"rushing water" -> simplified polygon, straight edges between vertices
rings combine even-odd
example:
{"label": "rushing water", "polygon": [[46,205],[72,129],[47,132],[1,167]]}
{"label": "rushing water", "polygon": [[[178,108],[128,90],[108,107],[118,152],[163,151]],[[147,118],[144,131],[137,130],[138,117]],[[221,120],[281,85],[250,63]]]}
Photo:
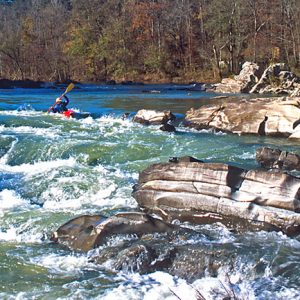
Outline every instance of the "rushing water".
{"label": "rushing water", "polygon": [[[263,232],[240,234],[230,231],[220,224],[197,226],[181,224],[195,230],[196,234],[180,243],[186,246],[228,250],[235,255],[232,269],[228,270],[226,261],[214,276],[206,274],[191,281],[163,272],[141,274],[129,270],[114,271],[108,261],[101,265],[92,262],[86,253],[73,252],[50,242],[49,237],[58,227],[75,216],[86,214],[100,214],[108,216],[121,211],[137,211],[138,207],[131,195],[132,187],[138,179],[138,172],[153,163],[167,161],[169,157],[189,155],[206,161],[231,163],[245,168],[256,168],[255,149],[263,144],[299,153],[298,144],[282,139],[224,134],[207,131],[196,132],[181,126],[180,119],[190,107],[197,108],[214,100],[215,95],[202,92],[188,92],[181,86],[168,85],[148,86],[98,86],[86,85],[70,93],[70,108],[90,112],[91,116],[81,120],[69,119],[44,113],[62,91],[54,89],[24,89],[0,90],[0,294],[0,299],[196,299],[199,290],[206,299],[223,299],[225,290],[237,299],[300,299],[299,283],[300,279],[300,239],[290,238],[281,233]],[[169,109],[179,117],[177,134],[159,131],[157,126],[146,127],[132,123],[131,116],[141,108],[162,110]],[[120,239],[114,237],[110,242],[110,247],[118,246]],[[120,117],[126,112],[132,113],[130,118],[124,120]],[[134,235],[125,237],[134,240]]]}

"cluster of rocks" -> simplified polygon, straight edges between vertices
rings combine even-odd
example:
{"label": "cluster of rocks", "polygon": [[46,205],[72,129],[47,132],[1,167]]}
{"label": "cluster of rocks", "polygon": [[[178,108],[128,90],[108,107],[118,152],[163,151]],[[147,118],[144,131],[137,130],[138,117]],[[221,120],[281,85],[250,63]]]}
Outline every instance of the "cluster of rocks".
{"label": "cluster of rocks", "polygon": [[214,86],[215,91],[221,93],[248,93],[271,94],[295,96],[300,96],[300,78],[290,71],[288,67],[283,63],[272,64],[262,73],[258,65],[251,62],[245,62],[242,67],[240,74],[231,78],[226,78]]}
{"label": "cluster of rocks", "polygon": [[299,138],[300,108],[300,101],[296,98],[280,97],[274,98],[238,99],[227,99],[218,103],[203,106],[198,109],[191,108],[186,114],[184,123],[187,126],[200,130],[209,128],[221,131],[239,134],[254,134],[264,136],[278,136],[292,138]]}
{"label": "cluster of rocks", "polygon": [[[131,272],[148,273],[158,271],[164,271],[176,276],[192,281],[205,275],[209,274],[215,276],[219,268],[226,265],[230,268],[236,258],[236,252],[226,246],[213,249],[207,243],[191,244],[185,247],[180,244],[188,239],[193,240],[199,238],[199,233],[193,230],[170,224],[144,213],[138,212],[126,213],[120,213],[108,218],[98,215],[86,215],[75,218],[63,225],[54,232],[51,238],[52,241],[68,247],[73,250],[89,252],[89,260],[100,265],[107,266],[107,261],[111,262],[109,266],[110,271],[119,271],[119,270]],[[122,235],[127,237],[123,239],[121,243],[111,244],[109,240]],[[127,239],[129,235],[134,235],[133,239]]]}
{"label": "cluster of rocks", "polygon": [[282,151],[279,149],[274,149],[267,147],[261,147],[263,148],[258,148],[256,151],[256,160],[263,168],[270,169],[277,169],[291,171],[291,170],[300,171],[300,156],[294,153],[286,151]]}
{"label": "cluster of rocks", "polygon": [[187,220],[198,223],[217,222],[223,222],[227,225],[240,223],[252,227],[267,227],[281,230],[289,234],[300,232],[300,216],[298,212],[300,208],[300,179],[282,172],[258,170],[247,170],[221,163],[179,162],[175,163],[171,162],[152,165],[140,173],[138,184],[134,188],[133,196],[142,208],[149,213],[155,213],[169,221],[174,219]]}
{"label": "cluster of rocks", "polygon": [[[222,223],[231,228],[241,230],[258,229],[282,231],[289,235],[300,235],[300,179],[280,171],[258,169],[248,170],[222,163],[205,163],[192,157],[185,157],[172,157],[168,163],[153,164],[140,173],[138,182],[134,187],[132,194],[143,212],[124,212],[108,217],[97,215],[85,215],[74,218],[61,226],[53,233],[51,240],[73,250],[89,252],[89,261],[108,267],[112,270],[144,273],[163,271],[192,281],[205,275],[215,276],[220,268],[226,266],[230,269],[237,258],[236,250],[227,246],[211,248],[209,244],[201,242],[202,233],[189,228],[174,224],[173,220],[188,221],[195,224]],[[261,165],[270,168],[291,168],[294,154],[268,148],[257,149],[257,158]],[[201,239],[198,243],[185,244],[185,241]],[[118,236],[119,243],[112,242]]]}

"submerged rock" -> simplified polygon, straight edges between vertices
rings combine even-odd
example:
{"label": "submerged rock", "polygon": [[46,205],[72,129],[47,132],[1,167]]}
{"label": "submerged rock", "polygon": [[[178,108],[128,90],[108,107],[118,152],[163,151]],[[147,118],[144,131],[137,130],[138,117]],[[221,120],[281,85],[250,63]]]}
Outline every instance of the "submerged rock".
{"label": "submerged rock", "polygon": [[168,132],[175,132],[176,130],[175,126],[171,125],[173,124],[166,123],[164,124],[160,127],[160,130]]}
{"label": "submerged rock", "polygon": [[[184,244],[184,240],[180,242],[166,238],[152,237],[151,240],[143,240],[131,242],[127,242],[126,245],[103,248],[91,254],[90,261],[98,264],[107,266],[109,261],[109,266],[110,270],[129,272],[139,272],[140,274],[151,273],[158,271],[163,271],[168,273],[185,279],[191,282],[205,276],[216,276],[220,268],[224,267],[231,268],[236,260],[236,251],[227,245],[223,247],[213,247],[207,243],[194,241],[192,244]],[[189,238],[189,236],[184,237]]]}
{"label": "submerged rock", "polygon": [[268,147],[261,147],[263,148],[258,148],[256,151],[256,159],[259,164],[263,167],[268,169],[272,169],[295,170],[299,170],[300,172],[300,156],[296,154],[290,152],[284,151],[282,151],[278,149],[272,149]]}
{"label": "submerged rock", "polygon": [[270,172],[259,170],[246,170],[236,167],[219,163],[180,162],[176,163],[164,163],[152,165],[140,173],[138,185],[134,187],[133,196],[145,211],[159,214],[169,222],[173,219],[186,220],[198,223],[204,223],[220,221],[228,225],[234,225],[241,224],[252,227],[277,229],[290,234],[300,232],[300,214],[296,213],[300,208],[300,179],[280,172]]}
{"label": "submerged rock", "polygon": [[216,276],[219,268],[226,266],[231,267],[235,259],[236,251],[226,245],[223,247],[212,247],[210,243],[204,242],[209,238],[202,233],[181,226],[168,224],[156,218],[154,218],[144,213],[121,213],[109,218],[105,218],[98,215],[90,216],[86,215],[75,218],[60,227],[53,235],[51,240],[75,250],[89,251],[88,256],[89,261],[101,265],[110,271],[137,272],[144,274],[159,271],[164,271],[187,280],[192,281],[206,275]]}
{"label": "submerged rock", "polygon": [[147,110],[143,109],[138,111],[136,115],[134,116],[133,121],[136,122],[147,125],[158,125],[165,124],[169,121],[172,121],[176,119],[175,115],[170,112],[172,111],[165,111]]}
{"label": "submerged rock", "polygon": [[298,98],[290,98],[280,97],[278,98],[265,98],[233,100],[225,101],[221,103],[203,106],[196,110],[192,108],[186,114],[185,121],[185,125],[191,127],[198,129],[207,129],[212,128],[218,130],[240,134],[255,134],[273,136],[280,136],[289,137],[296,131],[299,123],[300,109],[300,104]]}

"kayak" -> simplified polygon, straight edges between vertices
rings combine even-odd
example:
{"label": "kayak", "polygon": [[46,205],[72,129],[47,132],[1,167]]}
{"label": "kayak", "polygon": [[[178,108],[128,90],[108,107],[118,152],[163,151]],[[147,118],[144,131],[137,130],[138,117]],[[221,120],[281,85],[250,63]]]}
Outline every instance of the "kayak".
{"label": "kayak", "polygon": [[63,115],[67,118],[72,118],[79,119],[86,118],[90,116],[90,113],[86,112],[78,112],[71,109],[67,109],[69,110],[63,112],[62,115]]}

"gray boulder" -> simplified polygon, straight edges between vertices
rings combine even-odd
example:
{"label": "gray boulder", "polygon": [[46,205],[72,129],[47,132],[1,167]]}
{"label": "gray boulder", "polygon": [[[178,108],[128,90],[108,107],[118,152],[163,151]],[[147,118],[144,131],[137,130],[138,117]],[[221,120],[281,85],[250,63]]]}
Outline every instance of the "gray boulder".
{"label": "gray boulder", "polygon": [[260,170],[246,170],[236,167],[219,163],[180,162],[178,163],[164,163],[152,165],[140,173],[139,182],[134,188],[133,196],[146,212],[155,212],[170,221],[175,218],[200,223],[214,222],[219,221],[229,225],[246,222],[251,227],[267,227],[283,231],[291,234],[300,232],[300,216],[297,212],[300,208],[300,179],[280,172],[268,172]]}
{"label": "gray boulder", "polygon": [[172,111],[164,111],[148,110],[142,109],[137,112],[133,119],[134,122],[136,122],[147,125],[158,125],[165,124],[169,121],[172,121],[176,119],[175,115],[170,112]]}

